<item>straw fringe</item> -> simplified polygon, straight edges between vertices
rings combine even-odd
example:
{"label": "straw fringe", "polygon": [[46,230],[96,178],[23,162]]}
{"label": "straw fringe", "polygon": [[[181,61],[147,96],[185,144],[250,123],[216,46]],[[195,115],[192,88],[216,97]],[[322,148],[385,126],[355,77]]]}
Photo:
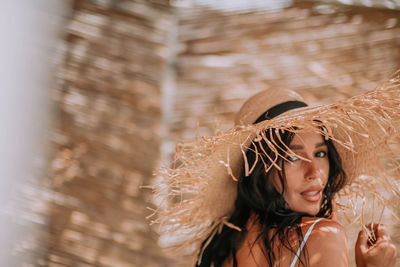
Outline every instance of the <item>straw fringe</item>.
{"label": "straw fringe", "polygon": [[[269,148],[275,152],[275,158],[268,158],[268,162],[258,156],[256,160],[262,160],[267,171],[274,167],[279,168],[276,162],[280,157],[286,160],[287,155],[296,155],[288,147],[280,148],[287,152],[281,155],[278,150],[278,143],[282,144],[281,140],[267,139],[267,135],[272,138],[272,131],[287,130],[295,133],[305,129],[317,130],[324,136],[333,140],[341,157],[349,179],[346,185],[341,191],[336,199],[344,217],[350,222],[362,221],[363,214],[355,214],[357,203],[366,201],[367,194],[372,194],[378,203],[385,206],[391,206],[387,195],[400,196],[399,186],[398,188],[400,159],[394,152],[399,149],[400,93],[400,85],[399,72],[388,81],[367,93],[330,105],[312,107],[286,113],[274,119],[250,126],[238,126],[209,137],[201,137],[196,140],[177,145],[173,167],[163,166],[154,173],[163,179],[154,189],[156,196],[164,198],[165,207],[157,210],[157,217],[154,222],[160,224],[160,231],[175,235],[184,229],[187,233],[188,239],[175,246],[179,248],[191,246],[194,254],[208,236],[208,243],[223,225],[239,230],[236,226],[230,224],[227,220],[233,212],[236,195],[236,183],[241,175],[243,165],[246,176],[253,171],[255,165],[249,166],[246,156],[246,151],[252,142],[266,141]],[[258,154],[266,151],[254,151]]]}

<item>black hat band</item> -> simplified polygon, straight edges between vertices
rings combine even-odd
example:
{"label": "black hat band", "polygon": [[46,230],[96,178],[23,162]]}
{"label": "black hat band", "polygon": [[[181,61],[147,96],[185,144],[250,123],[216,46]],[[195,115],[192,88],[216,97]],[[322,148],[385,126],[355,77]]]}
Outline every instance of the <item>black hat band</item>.
{"label": "black hat band", "polygon": [[287,111],[294,109],[309,106],[305,103],[300,101],[287,101],[274,106],[269,109],[262,114],[254,123],[255,124],[265,120],[269,120]]}

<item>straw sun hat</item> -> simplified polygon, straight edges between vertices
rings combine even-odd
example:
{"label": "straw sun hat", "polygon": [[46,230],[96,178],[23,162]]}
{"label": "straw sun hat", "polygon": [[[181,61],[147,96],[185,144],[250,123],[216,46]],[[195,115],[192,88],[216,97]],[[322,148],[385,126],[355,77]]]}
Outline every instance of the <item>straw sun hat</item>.
{"label": "straw sun hat", "polygon": [[400,124],[400,75],[395,75],[388,82],[367,93],[328,105],[309,107],[305,105],[302,98],[295,92],[288,90],[266,90],[252,97],[245,103],[237,114],[233,128],[177,145],[176,153],[172,166],[163,166],[155,172],[161,178],[161,182],[154,187],[155,194],[163,200],[156,211],[154,223],[160,223],[160,231],[175,239],[172,246],[185,249],[187,253],[196,254],[204,241],[213,237],[224,225],[241,230],[227,221],[234,210],[234,204],[237,194],[237,182],[243,173],[247,175],[253,168],[247,163],[246,152],[252,142],[259,142],[264,139],[271,150],[276,152],[276,157],[264,162],[266,169],[278,167],[275,163],[279,159],[296,153],[287,149],[283,156],[278,150],[275,140],[270,138],[272,130],[278,133],[282,130],[294,132],[313,130],[332,140],[342,160],[342,164],[347,176],[346,185],[335,198],[342,213],[350,212],[352,220],[362,222],[362,215],[356,211],[357,199],[365,200],[369,194],[382,205],[390,204],[388,198],[392,196],[399,197],[398,179],[399,175],[398,169],[399,159],[395,153],[398,148]]}

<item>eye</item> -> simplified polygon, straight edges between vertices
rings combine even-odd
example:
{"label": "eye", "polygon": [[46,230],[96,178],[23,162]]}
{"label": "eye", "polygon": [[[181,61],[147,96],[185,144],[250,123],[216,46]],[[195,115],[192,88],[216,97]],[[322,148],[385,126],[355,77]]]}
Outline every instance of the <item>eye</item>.
{"label": "eye", "polygon": [[291,156],[287,156],[287,158],[290,162],[294,162],[299,160],[300,159],[296,156],[295,155]]}
{"label": "eye", "polygon": [[326,157],[327,153],[326,151],[320,151],[316,153],[315,156],[319,158],[323,158]]}

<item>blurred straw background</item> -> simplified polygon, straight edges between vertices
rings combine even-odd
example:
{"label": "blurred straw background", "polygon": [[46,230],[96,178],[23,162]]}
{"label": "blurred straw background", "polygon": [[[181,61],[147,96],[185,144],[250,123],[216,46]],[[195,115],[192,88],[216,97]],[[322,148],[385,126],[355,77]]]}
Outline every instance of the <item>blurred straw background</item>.
{"label": "blurred straw background", "polygon": [[[211,135],[216,127],[224,129],[231,127],[234,113],[248,96],[268,87],[291,88],[302,94],[308,102],[316,104],[328,103],[355,95],[372,89],[400,68],[400,2],[396,0],[255,1],[157,0],[91,0],[57,1],[35,0],[36,6],[30,9],[22,0],[10,1],[7,20],[0,27],[31,38],[27,40],[14,39],[14,34],[2,34],[2,40],[16,40],[0,52],[13,51],[16,56],[0,63],[1,74],[9,89],[2,91],[4,126],[20,135],[1,135],[3,165],[1,176],[8,177],[2,186],[4,199],[1,214],[4,218],[1,231],[9,234],[3,245],[14,251],[4,255],[1,266],[176,266],[176,262],[163,253],[160,246],[168,242],[164,239],[158,244],[157,226],[151,228],[145,218],[152,213],[146,207],[151,206],[151,191],[139,187],[153,183],[152,171],[162,162],[168,162],[178,141],[200,135]],[[37,15],[30,21],[19,17],[22,27],[12,26],[20,8]],[[400,248],[400,228],[394,224],[392,228],[395,244]],[[25,57],[21,51],[46,51],[36,57]],[[23,67],[13,70],[8,62],[19,62]],[[27,35],[28,25],[39,34]],[[13,128],[9,118],[24,126]],[[11,79],[12,73],[19,73],[19,78]],[[13,181],[12,191],[6,181]],[[9,91],[12,85],[20,91]],[[13,154],[16,146],[21,152]],[[17,203],[15,207],[4,203]]]}

